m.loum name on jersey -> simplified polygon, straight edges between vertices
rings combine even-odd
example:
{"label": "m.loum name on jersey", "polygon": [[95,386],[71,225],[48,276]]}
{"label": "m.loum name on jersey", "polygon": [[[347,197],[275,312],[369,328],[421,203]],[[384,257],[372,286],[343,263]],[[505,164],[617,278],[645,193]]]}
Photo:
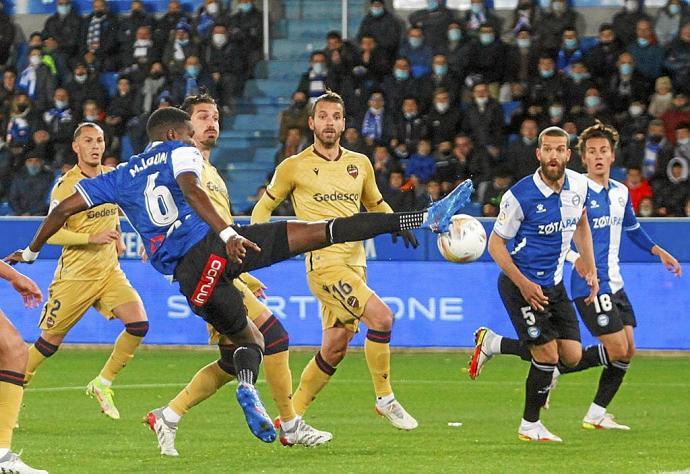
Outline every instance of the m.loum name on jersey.
{"label": "m.loum name on jersey", "polygon": [[572,217],[564,220],[556,221],[552,222],[548,224],[542,224],[538,225],[538,235],[548,235],[552,234],[556,232],[561,232],[569,230],[573,230],[579,221],[579,218]]}
{"label": "m.loum name on jersey", "polygon": [[349,193],[333,192],[329,194],[325,194],[317,193],[313,195],[313,199],[318,202],[342,201],[346,201],[359,202],[359,193]]}
{"label": "m.loum name on jersey", "polygon": [[166,152],[162,152],[147,158],[142,158],[129,170],[131,177],[135,177],[139,173],[145,170],[151,166],[167,162],[167,158],[168,154]]}

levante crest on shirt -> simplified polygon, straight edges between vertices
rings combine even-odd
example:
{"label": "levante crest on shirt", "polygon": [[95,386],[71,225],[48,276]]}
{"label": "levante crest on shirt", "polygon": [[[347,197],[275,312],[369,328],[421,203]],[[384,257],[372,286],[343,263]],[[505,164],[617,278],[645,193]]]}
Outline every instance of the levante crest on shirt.
{"label": "levante crest on shirt", "polygon": [[349,164],[346,169],[347,169],[348,174],[353,178],[357,178],[358,174],[358,170],[357,166],[353,164]]}

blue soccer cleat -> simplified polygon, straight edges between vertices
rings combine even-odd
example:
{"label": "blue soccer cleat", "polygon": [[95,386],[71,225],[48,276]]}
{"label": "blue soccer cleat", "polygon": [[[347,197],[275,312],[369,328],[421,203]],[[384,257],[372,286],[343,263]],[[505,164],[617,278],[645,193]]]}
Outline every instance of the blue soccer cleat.
{"label": "blue soccer cleat", "polygon": [[428,228],[435,232],[446,232],[450,224],[452,216],[460,209],[466,205],[469,201],[474,188],[471,180],[467,179],[450,192],[447,196],[440,200],[431,204],[427,210],[427,214],[426,218],[421,225],[422,228]]}
{"label": "blue soccer cleat", "polygon": [[239,383],[237,388],[236,397],[244,413],[247,424],[254,435],[262,441],[268,443],[275,441],[276,437],[276,432],[272,422],[268,414],[261,401],[258,393],[253,385],[246,383]]}

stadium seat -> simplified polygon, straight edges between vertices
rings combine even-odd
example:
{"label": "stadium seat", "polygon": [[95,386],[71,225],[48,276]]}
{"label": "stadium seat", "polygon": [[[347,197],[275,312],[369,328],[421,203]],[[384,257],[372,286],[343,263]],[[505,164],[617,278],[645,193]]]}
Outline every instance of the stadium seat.
{"label": "stadium seat", "polygon": [[624,182],[626,178],[626,168],[619,166],[615,166],[611,168],[610,178],[615,180],[617,181]]}
{"label": "stadium seat", "polygon": [[121,139],[120,161],[123,162],[129,161],[129,160],[133,154],[133,149],[132,144],[128,136],[124,135]]}
{"label": "stadium seat", "polygon": [[8,202],[0,202],[0,216],[6,216],[12,214],[12,211]]}
{"label": "stadium seat", "polygon": [[118,74],[113,72],[104,72],[99,75],[99,80],[101,84],[106,90],[110,98],[114,97],[117,92],[117,84]]}
{"label": "stadium seat", "polygon": [[512,115],[521,105],[521,101],[511,101],[513,102],[508,102],[501,104],[502,109],[503,111],[504,121],[507,125],[511,122]]}

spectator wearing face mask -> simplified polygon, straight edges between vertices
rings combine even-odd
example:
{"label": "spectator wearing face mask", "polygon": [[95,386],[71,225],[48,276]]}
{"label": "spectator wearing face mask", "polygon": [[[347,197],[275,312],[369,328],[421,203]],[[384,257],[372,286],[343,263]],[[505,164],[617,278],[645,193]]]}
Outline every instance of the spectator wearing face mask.
{"label": "spectator wearing face mask", "polygon": [[42,61],[42,52],[40,47],[35,47],[28,52],[29,64],[19,75],[17,82],[17,89],[26,93],[39,111],[44,111],[49,107],[56,87],[56,78],[51,73],[49,69]]}
{"label": "spectator wearing face mask", "polygon": [[465,32],[460,21],[454,21],[450,23],[446,32],[446,40],[442,46],[436,52],[445,56],[447,60],[449,71],[459,79],[461,85],[464,82],[467,73],[469,57],[469,53],[471,46],[471,39]]}
{"label": "spectator wearing face mask", "polygon": [[341,33],[335,30],[327,32],[325,53],[327,58],[328,68],[335,74],[339,76],[351,76],[355,61],[358,55],[357,47],[349,41],[343,39]]}
{"label": "spectator wearing face mask", "polygon": [[382,92],[375,91],[370,96],[368,102],[368,108],[363,117],[361,124],[361,135],[367,146],[371,147],[378,142],[387,142],[392,138],[394,131],[394,124],[391,112],[386,110],[384,97]]}
{"label": "spectator wearing face mask", "polygon": [[613,27],[617,37],[622,41],[624,45],[628,45],[635,41],[636,37],[636,25],[641,20],[646,20],[651,22],[651,17],[646,13],[643,2],[638,0],[625,0],[623,8],[613,16]]}
{"label": "spectator wearing face mask", "polygon": [[659,178],[664,176],[666,171],[662,164],[668,163],[673,153],[673,149],[669,142],[665,139],[665,129],[664,124],[661,120],[655,119],[650,122],[646,135],[640,140],[634,140],[626,147],[621,150],[622,165],[627,168],[636,167],[641,169],[642,175],[645,179],[649,180],[655,190]]}
{"label": "spectator wearing face mask", "polygon": [[419,99],[420,83],[411,77],[409,60],[401,57],[396,59],[391,73],[384,78],[383,87],[384,96],[389,107],[393,110],[401,110],[403,99],[405,97],[412,96]]}
{"label": "spectator wearing face mask", "polygon": [[148,73],[151,65],[155,62],[159,62],[161,57],[161,51],[154,43],[152,39],[152,29],[148,26],[141,26],[136,30],[134,38],[121,46],[121,54],[120,65],[122,70],[129,72],[133,82],[137,84],[141,84]]}
{"label": "spectator wearing face mask", "polygon": [[263,17],[262,13],[256,6],[253,0],[238,0],[236,12],[228,16],[221,17],[220,22],[226,25],[230,40],[240,45],[246,57],[248,71],[252,74],[255,66],[261,59],[263,54],[262,50],[263,44]]}
{"label": "spectator wearing face mask", "polygon": [[339,93],[341,92],[341,82],[343,78],[336,75],[329,69],[326,55],[321,51],[316,51],[311,54],[310,67],[308,71],[302,74],[297,90],[304,93],[310,102],[325,93],[327,89]]}
{"label": "spectator wearing face mask", "polygon": [[673,98],[671,107],[660,117],[666,126],[667,135],[666,133],[667,140],[672,141],[675,139],[675,130],[677,125],[684,122],[690,123],[690,105],[687,93],[679,92]]}
{"label": "spectator wearing face mask", "polygon": [[586,31],[584,20],[581,15],[571,8],[566,0],[547,0],[546,2],[542,1],[543,14],[541,19],[536,25],[534,31],[534,35],[538,40],[543,51],[558,51],[562,42],[562,33],[567,28],[574,28],[578,31]]}
{"label": "spectator wearing face mask", "polygon": [[649,114],[656,118],[660,118],[665,112],[669,110],[672,104],[673,97],[672,86],[670,78],[666,76],[663,76],[656,79],[655,84],[655,93],[651,96],[648,111]]}
{"label": "spectator wearing face mask", "polygon": [[119,27],[119,23],[117,17],[107,9],[107,5],[105,0],[93,0],[92,7],[92,13],[86,16],[82,23],[82,29],[80,37],[80,52],[82,55],[87,52],[93,53],[98,59],[103,68],[108,71],[116,71],[118,64],[118,47],[117,34]]}
{"label": "spectator wearing face mask", "polygon": [[204,0],[203,4],[198,8],[193,30],[194,32],[194,37],[200,41],[205,41],[209,40],[213,29],[222,14],[220,2],[217,0]]}
{"label": "spectator wearing face mask", "polygon": [[154,34],[154,40],[159,44],[165,44],[169,41],[171,34],[181,23],[188,25],[191,31],[191,21],[188,15],[183,10],[180,0],[169,0],[166,13],[158,20]]}
{"label": "spectator wearing face mask", "polygon": [[148,27],[151,39],[156,28],[156,22],[154,18],[146,12],[142,0],[131,0],[130,14],[121,16],[119,23],[119,27],[117,35],[121,50],[128,48],[135,39],[141,27]]}
{"label": "spectator wearing face mask", "polygon": [[430,103],[432,102],[434,92],[438,89],[443,89],[448,93],[451,104],[457,104],[460,98],[462,81],[450,70],[446,56],[441,54],[437,54],[433,56],[432,63],[431,74],[425,79],[428,84],[427,90],[422,92],[427,94],[424,98],[425,102]]}
{"label": "spectator wearing face mask", "polygon": [[557,101],[562,103],[564,101],[565,89],[565,79],[560,75],[556,73],[555,62],[553,58],[543,53],[538,62],[538,75],[531,78],[528,84],[528,90],[526,98],[526,105],[530,107],[534,106],[540,109],[537,113],[546,113],[548,105]]}
{"label": "spectator wearing face mask", "polygon": [[117,82],[117,93],[111,100],[106,111],[105,123],[106,127],[104,129],[106,135],[112,138],[114,144],[113,148],[119,149],[119,138],[124,134],[126,125],[129,120],[141,113],[140,104],[136,93],[132,89],[131,82],[127,76],[120,76]]}
{"label": "spectator wearing face mask", "polygon": [[75,115],[70,106],[69,96],[66,90],[62,88],[57,88],[53,97],[53,106],[42,115],[43,125],[50,135],[53,143],[54,155],[54,161],[58,167],[65,162],[71,151],[71,145],[74,131],[76,127],[77,123]]}
{"label": "spectator wearing face mask", "polygon": [[401,115],[395,126],[395,133],[389,144],[399,159],[406,159],[416,152],[419,141],[426,138],[428,134],[427,124],[423,117],[420,115],[418,101],[414,96],[409,96],[404,98],[402,106]]}
{"label": "spectator wearing face mask", "polygon": [[658,215],[664,217],[685,217],[685,204],[690,196],[690,186],[688,182],[688,161],[680,157],[674,157],[668,163],[665,170],[665,175],[654,188],[655,201],[655,205]]}
{"label": "spectator wearing face mask", "polygon": [[411,72],[413,78],[419,78],[428,74],[430,70],[433,53],[431,48],[425,44],[425,39],[421,28],[413,27],[408,30],[407,38],[401,46],[398,55],[405,58],[410,62]]}
{"label": "spectator wearing face mask", "polygon": [[613,113],[621,113],[627,110],[632,102],[637,101],[647,101],[648,97],[651,92],[651,82],[636,69],[635,61],[632,55],[628,52],[624,52],[619,55],[617,63],[617,72],[609,77],[604,88],[604,94],[606,101],[611,106]]}
{"label": "spectator wearing face mask", "polygon": [[507,56],[507,47],[500,38],[497,38],[496,31],[490,23],[485,23],[480,26],[477,38],[473,41],[469,55],[469,59],[468,74],[480,76],[482,81],[488,84],[492,97],[497,98],[500,86],[504,79],[506,73],[505,69]]}
{"label": "spectator wearing face mask", "polygon": [[201,90],[205,88],[213,97],[218,103],[222,99],[217,95],[217,90],[209,74],[203,70],[199,57],[191,55],[186,58],[184,66],[184,73],[180,75],[175,75],[171,85],[170,100],[175,104],[181,104],[185,97],[199,94]]}
{"label": "spectator wearing face mask", "polygon": [[304,92],[300,91],[293,92],[290,105],[280,113],[279,124],[279,141],[284,144],[289,129],[294,128],[299,130],[301,136],[308,136],[310,132],[308,125],[308,121],[309,111],[307,103],[307,98]]}
{"label": "spectator wearing face mask", "polygon": [[656,16],[654,29],[656,37],[661,45],[666,46],[677,37],[680,27],[690,14],[687,5],[682,0],[668,0],[666,4],[663,8],[659,9]]}
{"label": "spectator wearing face mask", "polygon": [[463,132],[467,134],[471,137],[475,147],[481,151],[488,154],[491,166],[499,158],[500,152],[500,148],[503,142],[503,130],[504,122],[501,107],[496,100],[490,97],[488,84],[484,83],[478,83],[473,86],[472,91],[473,99],[464,112],[462,127]]}
{"label": "spectator wearing face mask", "polygon": [[361,42],[362,38],[366,35],[373,37],[376,42],[386,55],[389,61],[393,61],[398,50],[401,36],[402,28],[398,20],[393,13],[389,12],[385,7],[385,2],[381,0],[371,0],[369,10],[362,20],[357,35],[357,41]]}
{"label": "spectator wearing face mask", "polygon": [[674,157],[679,157],[684,159],[690,163],[690,123],[685,122],[678,124],[675,128],[675,142]]}
{"label": "spectator wearing face mask", "polygon": [[476,39],[478,38],[482,25],[489,24],[494,32],[500,33],[502,30],[502,20],[489,9],[487,7],[484,0],[471,0],[470,5],[470,9],[465,12],[464,20],[465,30],[470,37]]}
{"label": "spectator wearing face mask", "polygon": [[636,215],[639,215],[639,210],[641,201],[646,198],[651,200],[653,197],[653,192],[649,183],[642,175],[640,168],[636,167],[627,168],[625,184],[629,191],[631,203]]}
{"label": "spectator wearing face mask", "polygon": [[9,203],[14,213],[21,216],[43,216],[47,214],[48,208],[47,198],[53,179],[52,173],[45,169],[43,156],[37,152],[32,150],[27,153],[23,168],[17,172],[12,182],[9,195]]}
{"label": "spectator wearing face mask", "polygon": [[565,92],[565,100],[568,108],[583,103],[586,91],[592,88],[596,88],[596,84],[591,80],[589,72],[587,68],[583,62],[578,61],[572,64],[565,80],[566,89]]}
{"label": "spectator wearing face mask", "polygon": [[80,110],[83,103],[87,100],[95,100],[102,108],[105,104],[106,98],[106,93],[103,87],[100,83],[97,76],[93,74],[89,74],[85,64],[80,62],[75,66],[72,78],[64,85],[70,97],[70,104],[73,110]]}
{"label": "spectator wearing face mask", "polygon": [[433,147],[437,147],[441,142],[451,142],[460,130],[462,122],[462,117],[460,109],[451,99],[447,90],[443,88],[437,88],[434,93],[433,103],[432,108],[426,119],[429,129],[429,135]]}
{"label": "spectator wearing face mask", "polygon": [[512,173],[517,181],[524,177],[533,174],[538,165],[536,158],[537,140],[539,128],[537,122],[532,119],[525,119],[522,123],[520,129],[520,137],[509,144],[505,153],[505,166],[511,167]]}
{"label": "spectator wearing face mask", "polygon": [[688,82],[690,79],[690,11],[688,11],[689,17],[685,20],[680,29],[678,37],[671,41],[667,50],[664,62],[664,66],[669,73],[675,88],[678,90],[689,91],[690,89]]}
{"label": "spectator wearing face mask", "polygon": [[234,102],[234,98],[241,95],[247,78],[246,60],[237,44],[228,40],[227,28],[223,25],[218,24],[213,27],[210,39],[203,49],[201,61],[203,70],[211,75],[212,85],[212,95],[220,98],[220,105],[223,113],[230,113]]}
{"label": "spectator wearing face mask", "polygon": [[427,7],[416,11],[411,14],[408,19],[410,25],[421,29],[426,40],[426,44],[435,52],[440,50],[446,42],[445,32],[446,32],[450,23],[455,20],[453,11],[447,8],[445,4],[445,0],[427,0]]}
{"label": "spectator wearing face mask", "polygon": [[556,66],[558,71],[566,75],[569,75],[573,64],[582,62],[583,60],[584,54],[580,47],[579,39],[576,31],[574,27],[568,27],[563,31],[562,38],[561,47],[557,55]]}
{"label": "spectator wearing face mask", "polygon": [[166,43],[163,53],[162,58],[163,63],[172,76],[185,73],[185,61],[190,56],[199,56],[199,49],[197,44],[191,41],[190,34],[191,26],[186,22],[182,21],[176,25],[174,35]]}
{"label": "spectator wearing face mask", "polygon": [[637,215],[640,217],[656,217],[657,215],[654,205],[654,200],[650,197],[645,197],[640,200]]}
{"label": "spectator wearing face mask", "polygon": [[10,104],[8,119],[6,123],[7,128],[3,130],[5,142],[9,153],[9,166],[14,168],[19,165],[21,156],[25,148],[30,142],[33,133],[39,126],[40,122],[40,118],[38,113],[33,106],[27,94],[19,90],[14,96]]}
{"label": "spectator wearing face mask", "polygon": [[613,117],[606,104],[602,99],[600,92],[596,87],[590,87],[586,91],[582,102],[571,108],[570,119],[575,122],[577,130],[584,130],[590,126],[595,124],[597,120],[603,123],[613,123]]}
{"label": "spectator wearing face mask", "polygon": [[609,79],[617,73],[617,63],[619,56],[623,50],[623,45],[616,36],[612,24],[608,23],[602,23],[599,28],[598,43],[588,51],[584,58],[584,61],[588,68],[594,80],[601,87],[606,87]]}
{"label": "spectator wearing face mask", "polygon": [[512,83],[517,83],[526,86],[531,78],[537,76],[538,72],[538,65],[540,49],[538,44],[534,44],[530,29],[522,28],[517,32],[514,44],[508,47],[506,54],[506,64],[505,71],[506,75],[505,79]]}
{"label": "spectator wearing face mask", "polygon": [[664,56],[664,49],[656,43],[653,33],[651,20],[643,19],[637,22],[636,29],[636,40],[628,45],[627,51],[633,56],[637,70],[649,81],[654,81],[661,75],[662,71]]}
{"label": "spectator wearing face mask", "polygon": [[74,11],[71,0],[58,0],[56,7],[56,12],[47,18],[42,31],[47,35],[55,37],[58,42],[59,50],[68,58],[74,57],[78,54],[79,48],[79,38],[81,26],[81,19],[78,14]]}
{"label": "spectator wearing face mask", "polygon": [[619,146],[621,149],[628,145],[632,140],[642,140],[647,130],[652,117],[646,111],[646,104],[642,101],[632,101],[627,111],[617,114],[616,123],[616,128],[619,132],[620,136]]}

